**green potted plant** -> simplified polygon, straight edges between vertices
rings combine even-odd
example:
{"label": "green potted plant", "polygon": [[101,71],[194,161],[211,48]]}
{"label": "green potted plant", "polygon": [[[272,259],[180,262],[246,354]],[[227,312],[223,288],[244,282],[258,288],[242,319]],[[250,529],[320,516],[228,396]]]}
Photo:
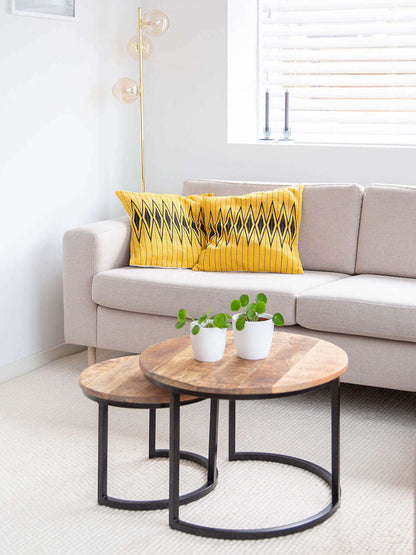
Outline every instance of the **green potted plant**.
{"label": "green potted plant", "polygon": [[188,315],[185,309],[181,309],[178,313],[178,319],[175,325],[176,329],[180,329],[185,325],[187,320],[190,320],[190,332],[191,342],[195,359],[202,362],[215,362],[223,359],[226,341],[226,330],[232,326],[227,320],[232,317],[221,312],[210,317],[210,309],[197,319],[195,319]]}
{"label": "green potted plant", "polygon": [[274,326],[284,326],[284,317],[279,313],[270,314],[266,313],[267,296],[263,293],[259,293],[254,303],[250,303],[249,296],[245,294],[241,295],[239,299],[232,300],[230,308],[233,312],[237,312],[232,318],[232,323],[234,338],[238,356],[243,359],[256,360],[266,358],[270,351],[273,339]]}

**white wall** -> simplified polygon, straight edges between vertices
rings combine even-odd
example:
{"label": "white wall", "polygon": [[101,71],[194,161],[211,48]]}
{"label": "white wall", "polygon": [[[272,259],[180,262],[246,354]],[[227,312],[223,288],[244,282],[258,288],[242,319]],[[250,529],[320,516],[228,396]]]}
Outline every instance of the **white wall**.
{"label": "white wall", "polygon": [[145,8],[156,7],[166,12],[170,17],[171,27],[167,34],[153,40],[154,54],[145,64],[146,168],[148,190],[178,192],[184,179],[192,177],[203,178],[291,181],[334,181],[366,183],[373,182],[396,182],[416,184],[414,165],[416,150],[408,148],[337,147],[268,145],[247,145],[227,144],[227,28],[227,0],[145,0]]}
{"label": "white wall", "polygon": [[228,68],[227,77],[228,81],[227,100],[227,133],[228,141],[232,143],[252,143],[258,135],[259,128],[258,121],[258,87],[257,83],[258,65],[258,0],[228,0],[227,27],[227,48]]}
{"label": "white wall", "polygon": [[0,8],[0,318],[0,365],[6,374],[6,365],[63,343],[63,322],[61,266],[62,237],[65,230],[87,222],[95,221],[122,212],[113,191],[120,187],[135,188],[138,180],[137,110],[119,104],[110,96],[113,82],[124,74],[136,76],[136,65],[124,51],[126,40],[136,32],[136,1],[123,0],[122,6],[115,0],[77,0],[77,20],[73,22],[10,15],[5,1]]}

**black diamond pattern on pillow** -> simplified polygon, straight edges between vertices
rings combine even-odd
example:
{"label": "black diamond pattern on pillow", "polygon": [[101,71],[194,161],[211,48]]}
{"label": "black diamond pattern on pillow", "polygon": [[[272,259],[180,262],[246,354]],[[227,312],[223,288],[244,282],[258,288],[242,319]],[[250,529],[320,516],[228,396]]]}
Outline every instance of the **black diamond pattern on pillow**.
{"label": "black diamond pattern on pillow", "polygon": [[237,246],[244,237],[247,245],[254,241],[260,245],[263,241],[268,241],[271,246],[277,235],[281,246],[285,243],[289,245],[291,250],[296,239],[297,219],[296,206],[293,204],[287,207],[283,201],[277,212],[272,201],[267,214],[261,202],[256,214],[251,204],[243,213],[241,206],[235,215],[230,208],[225,216],[220,209],[216,218],[209,211],[208,222],[208,235],[210,242],[217,246],[221,241],[228,245],[232,237],[235,237],[235,241]]}
{"label": "black diamond pattern on pillow", "polygon": [[151,241],[154,233],[158,234],[161,240],[169,238],[172,244],[175,236],[179,240],[181,244],[185,241],[192,246],[194,240],[201,246],[205,241],[205,228],[203,224],[203,213],[201,206],[198,213],[194,215],[191,207],[187,215],[182,206],[177,206],[173,202],[169,205],[163,200],[161,210],[160,210],[157,204],[152,200],[151,204],[142,199],[141,206],[131,200],[132,220],[132,225],[139,244],[144,232]]}

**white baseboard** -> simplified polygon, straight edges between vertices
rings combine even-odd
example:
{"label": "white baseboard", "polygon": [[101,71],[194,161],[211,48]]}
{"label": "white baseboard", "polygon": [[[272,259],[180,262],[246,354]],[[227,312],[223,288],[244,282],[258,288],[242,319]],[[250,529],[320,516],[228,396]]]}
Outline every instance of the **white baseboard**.
{"label": "white baseboard", "polygon": [[63,343],[53,347],[30,356],[0,367],[0,383],[2,383],[37,369],[58,359],[67,356],[78,353],[86,349],[82,346],[72,345]]}

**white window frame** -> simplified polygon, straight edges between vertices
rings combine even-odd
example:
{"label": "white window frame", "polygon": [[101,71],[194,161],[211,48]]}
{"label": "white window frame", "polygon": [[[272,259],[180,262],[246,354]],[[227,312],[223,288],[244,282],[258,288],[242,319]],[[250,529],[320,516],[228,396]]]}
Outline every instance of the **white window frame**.
{"label": "white window frame", "polygon": [[[272,144],[268,142],[262,142],[264,122],[264,90],[259,89],[260,81],[259,72],[260,68],[259,51],[259,0],[228,0],[228,97],[227,126],[229,143],[253,143]],[[366,141],[365,135],[361,140],[348,142],[331,139],[327,141],[320,137],[315,140],[296,140],[296,136],[292,135],[294,142],[289,144],[301,145],[310,144],[315,146],[319,145],[387,147],[397,147],[414,148],[416,144],[416,134],[413,142],[378,142]],[[272,128],[272,137],[277,141],[283,138],[282,134],[283,126],[279,128]]]}

